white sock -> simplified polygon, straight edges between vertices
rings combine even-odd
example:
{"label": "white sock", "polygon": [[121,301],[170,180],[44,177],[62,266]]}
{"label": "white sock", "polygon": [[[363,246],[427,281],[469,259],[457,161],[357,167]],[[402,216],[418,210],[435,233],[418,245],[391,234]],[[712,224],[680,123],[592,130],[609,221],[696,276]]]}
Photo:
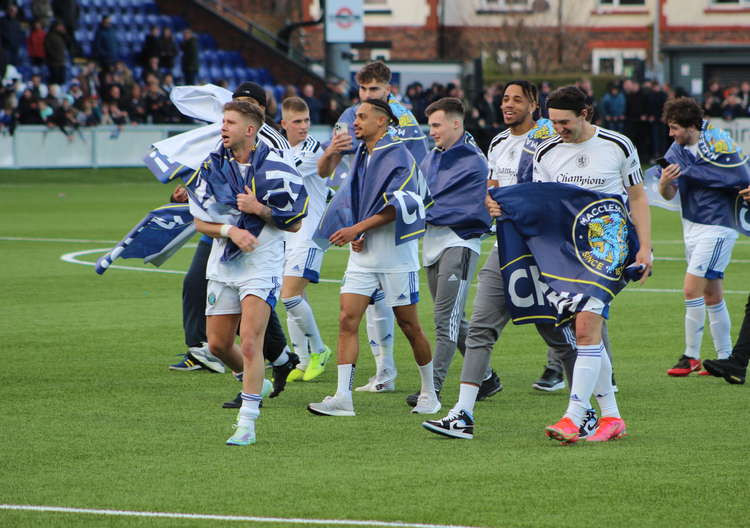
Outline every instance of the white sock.
{"label": "white sock", "polygon": [[259,406],[262,399],[259,394],[246,393],[242,392],[241,395],[242,403],[239,414],[238,425],[243,426],[247,426],[252,421],[258,418],[260,413]]}
{"label": "white sock", "polygon": [[459,397],[454,409],[462,409],[468,412],[473,418],[474,407],[480,386],[466,383],[461,383],[460,386]]}
{"label": "white sock", "polygon": [[383,292],[378,292],[375,303],[367,307],[366,316],[368,338],[376,365],[376,379],[382,382],[395,379],[397,372],[393,356],[393,335],[395,319],[392,308],[385,303]]}
{"label": "white sock", "polygon": [[355,366],[354,364],[338,364],[338,378],[337,395],[341,395],[350,399],[352,398],[352,390],[354,378]]}
{"label": "white sock", "polygon": [[601,357],[604,350],[602,342],[595,345],[577,345],[577,357],[574,368],[569,404],[564,416],[569,418],[577,425],[581,425],[585,413],[588,408],[590,398],[599,377],[601,366]]}
{"label": "white sock", "polygon": [[288,356],[289,349],[287,345],[277,359],[272,362],[272,366],[280,366],[288,362],[289,360],[289,354]]}
{"label": "white sock", "polygon": [[724,299],[717,305],[706,306],[710,326],[710,330],[714,344],[718,359],[724,359],[728,358],[732,351],[731,334],[730,336],[731,325],[729,313]]}
{"label": "white sock", "polygon": [[292,347],[300,359],[300,363],[297,368],[303,370],[309,361],[309,339],[302,327],[303,324],[297,310],[300,305],[306,301],[300,296],[296,296],[290,298],[282,299],[287,312],[287,326]]}
{"label": "white sock", "polygon": [[431,361],[426,364],[419,366],[420,375],[421,379],[421,388],[420,393],[425,394],[433,394],[435,391],[433,375],[433,362]]}
{"label": "white sock", "polygon": [[612,417],[621,418],[616,400],[616,396],[611,382],[612,372],[612,367],[610,357],[603,348],[601,360],[601,366],[597,382],[594,388],[594,393],[600,408],[602,417]]}
{"label": "white sock", "polygon": [[[325,346],[322,340],[311,306],[305,297],[299,296],[288,299],[294,302],[291,308],[287,307],[287,312],[294,320],[309,341],[310,351],[314,353],[319,353],[323,351]],[[284,300],[285,307],[288,300]]]}
{"label": "white sock", "polygon": [[685,355],[694,359],[700,359],[701,345],[703,336],[705,316],[705,305],[703,296],[695,299],[685,300]]}

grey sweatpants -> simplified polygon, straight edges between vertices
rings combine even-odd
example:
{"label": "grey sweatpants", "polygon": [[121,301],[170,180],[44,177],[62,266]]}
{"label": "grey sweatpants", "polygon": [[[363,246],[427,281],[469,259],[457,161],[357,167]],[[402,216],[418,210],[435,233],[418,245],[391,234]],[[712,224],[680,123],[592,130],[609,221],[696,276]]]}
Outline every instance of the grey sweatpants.
{"label": "grey sweatpants", "polygon": [[[505,285],[499,269],[498,249],[494,247],[478,275],[479,280],[466,342],[465,358],[461,375],[461,382],[480,385],[487,376],[492,351],[503,329],[511,318],[505,302]],[[551,324],[536,324],[537,330],[550,348],[551,355],[560,360],[570,383],[577,351],[566,341],[561,329]]]}
{"label": "grey sweatpants", "polygon": [[457,348],[464,354],[468,323],[464,317],[469,288],[475,272],[479,255],[467,247],[450,247],[445,250],[436,262],[425,268],[434,305],[434,318],[436,341],[433,356],[433,376],[436,390],[440,391]]}

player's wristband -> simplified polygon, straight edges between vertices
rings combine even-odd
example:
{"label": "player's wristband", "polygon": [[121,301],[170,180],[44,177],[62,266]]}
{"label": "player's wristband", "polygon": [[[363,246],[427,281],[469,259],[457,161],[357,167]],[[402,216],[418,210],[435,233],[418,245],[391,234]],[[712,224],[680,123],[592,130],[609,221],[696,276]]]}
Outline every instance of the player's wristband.
{"label": "player's wristband", "polygon": [[221,228],[220,229],[220,235],[225,238],[229,238],[230,237],[229,233],[231,228],[235,226],[228,224],[222,224]]}

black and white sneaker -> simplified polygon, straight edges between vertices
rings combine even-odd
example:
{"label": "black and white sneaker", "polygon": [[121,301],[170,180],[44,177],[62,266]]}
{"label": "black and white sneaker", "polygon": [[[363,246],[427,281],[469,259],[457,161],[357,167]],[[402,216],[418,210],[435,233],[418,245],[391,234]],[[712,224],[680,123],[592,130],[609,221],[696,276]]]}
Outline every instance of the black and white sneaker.
{"label": "black and white sneaker", "polygon": [[[408,406],[413,407],[417,406],[419,396],[421,395],[419,390],[414,393],[407,396],[405,400]],[[440,390],[436,390],[436,394],[439,401],[441,401]]]}
{"label": "black and white sneaker", "polygon": [[422,425],[427,430],[440,435],[461,439],[473,439],[474,420],[470,413],[462,409],[458,410],[452,409],[447,416],[439,420],[431,420],[423,422]]}
{"label": "black and white sneaker", "polygon": [[582,439],[594,433],[598,425],[599,421],[595,409],[591,408],[587,410],[582,423],[579,430],[579,438]]}
{"label": "black and white sneaker", "polygon": [[482,401],[503,390],[503,386],[497,373],[492,369],[490,377],[484,380],[480,386],[477,394],[476,401]]}
{"label": "black and white sneaker", "polygon": [[540,378],[532,384],[532,387],[537,390],[551,392],[557,391],[565,388],[565,381],[560,373],[547,367]]}

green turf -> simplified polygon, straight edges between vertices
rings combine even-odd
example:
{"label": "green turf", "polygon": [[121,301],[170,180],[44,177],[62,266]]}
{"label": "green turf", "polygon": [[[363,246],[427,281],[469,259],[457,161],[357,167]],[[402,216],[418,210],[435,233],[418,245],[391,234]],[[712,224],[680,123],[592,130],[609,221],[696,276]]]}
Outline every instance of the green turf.
{"label": "green turf", "polygon": [[[61,254],[109,246],[96,240],[117,240],[150,208],[164,203],[170,191],[142,170],[0,171],[0,237],[89,239],[95,242],[0,240],[3,273],[2,364],[0,371],[0,503],[228,515],[380,520],[497,527],[538,526],[737,526],[747,522],[747,388],[709,377],[669,378],[664,373],[681,354],[683,311],[680,290],[685,263],[659,260],[646,288],[677,289],[675,293],[646,293],[632,285],[614,301],[610,329],[622,410],[631,436],[614,444],[561,447],[545,438],[542,428],[560,417],[568,403],[564,391],[547,395],[530,389],[545,364],[545,348],[532,327],[508,327],[495,349],[493,363],[506,387],[499,395],[477,405],[475,440],[453,441],[430,434],[418,426],[423,418],[409,414],[403,398],[418,388],[418,374],[403,336],[396,337],[399,375],[395,394],[355,394],[356,418],[312,417],[304,406],[335,391],[336,372],[331,367],[317,382],[294,384],[277,399],[267,401],[258,425],[258,445],[245,448],[225,447],[235,413],[219,406],[239,389],[229,376],[167,371],[183,350],[181,326],[181,275],[111,269],[100,278],[91,267],[62,262]],[[119,526],[198,527],[236,524],[205,520],[144,519],[0,510],[0,526]],[[325,341],[334,347],[337,321],[337,284],[323,283],[308,289]],[[656,256],[682,257],[681,235],[677,215],[653,209]],[[726,289],[741,292],[750,285],[750,244],[741,239],[728,272]],[[338,280],[345,264],[345,251],[328,252],[321,276]],[[446,409],[455,402],[461,359],[457,356],[442,394]],[[726,296],[736,333],[747,294],[731,293]],[[420,308],[423,325],[432,339],[431,304],[423,279]],[[163,268],[186,271],[193,250],[183,249]],[[359,361],[357,383],[364,383],[375,369],[368,350]],[[708,330],[702,348],[706,358],[713,355]],[[242,523],[247,526],[281,527],[291,523]],[[101,252],[79,257],[93,263]]]}

